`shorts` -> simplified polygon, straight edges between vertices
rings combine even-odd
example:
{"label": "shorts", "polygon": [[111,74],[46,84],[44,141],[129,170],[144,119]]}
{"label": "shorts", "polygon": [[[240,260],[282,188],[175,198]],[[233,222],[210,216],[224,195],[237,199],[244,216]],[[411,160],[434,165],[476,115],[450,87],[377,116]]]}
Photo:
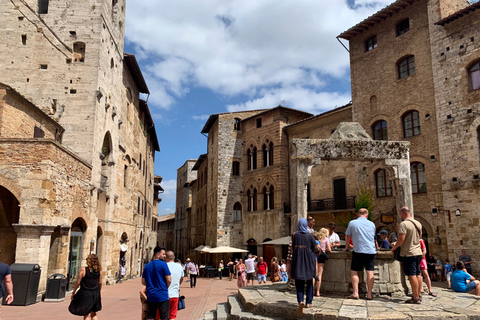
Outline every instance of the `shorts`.
{"label": "shorts", "polygon": [[319,263],[323,263],[323,265],[326,261],[325,256],[320,254],[317,256],[317,262]]}
{"label": "shorts", "polygon": [[258,274],[258,282],[266,281],[266,274]]}
{"label": "shorts", "polygon": [[453,272],[448,272],[446,275],[446,277],[447,281],[451,281],[451,276]]}
{"label": "shorts", "polygon": [[171,298],[169,299],[170,303],[169,315],[169,319],[176,319],[177,315],[178,307],[178,302],[179,298],[178,297],[176,298]]}
{"label": "shorts", "polygon": [[421,274],[421,270],[420,265],[421,265],[422,255],[417,255],[419,256],[409,256],[403,257],[403,267],[405,275],[410,276],[417,276]]}
{"label": "shorts", "polygon": [[366,271],[374,271],[374,263],[376,255],[377,254],[369,254],[352,252],[352,256],[351,269],[353,271],[361,271],[365,268]]}
{"label": "shorts", "polygon": [[255,278],[255,272],[250,272],[252,273],[247,273],[246,279],[247,281],[252,280],[252,282]]}
{"label": "shorts", "polygon": [[467,293],[475,289],[477,285],[478,284],[474,281],[472,281],[466,284],[466,290],[465,292]]}
{"label": "shorts", "polygon": [[152,320],[156,319],[157,310],[159,311],[160,319],[163,320],[168,320],[169,314],[170,305],[169,300],[165,300],[167,301],[157,302],[151,302],[147,301],[147,318],[148,320]]}
{"label": "shorts", "polygon": [[420,265],[420,269],[423,270],[427,270],[428,266],[427,268],[427,264],[426,259],[422,258]]}

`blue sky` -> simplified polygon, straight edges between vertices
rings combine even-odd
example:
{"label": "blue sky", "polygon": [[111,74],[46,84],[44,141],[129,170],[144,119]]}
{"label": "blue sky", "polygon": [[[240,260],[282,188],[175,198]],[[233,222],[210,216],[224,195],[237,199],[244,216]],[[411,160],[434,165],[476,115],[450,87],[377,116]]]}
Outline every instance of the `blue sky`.
{"label": "blue sky", "polygon": [[394,0],[294,0],[266,0],[244,1],[214,0],[209,1],[187,0],[170,1],[158,0],[137,0],[126,3],[126,39],[125,52],[135,54],[151,93],[148,102],[155,124],[161,150],[155,157],[155,174],[163,177],[162,186],[165,190],[158,208],[159,215],[173,213],[175,209],[176,171],[188,159],[197,159],[200,154],[206,153],[207,139],[200,132],[210,114],[234,111],[269,108],[275,107],[284,99],[286,106],[317,114],[348,103],[351,99],[348,53],[337,40],[336,36],[392,2]]}

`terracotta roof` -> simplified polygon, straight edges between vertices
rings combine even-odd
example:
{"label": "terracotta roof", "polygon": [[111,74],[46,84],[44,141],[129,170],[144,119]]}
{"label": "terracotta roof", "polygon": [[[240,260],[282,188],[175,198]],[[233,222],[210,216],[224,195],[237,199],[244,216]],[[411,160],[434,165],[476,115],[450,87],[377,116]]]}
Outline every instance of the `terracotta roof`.
{"label": "terracotta roof", "polygon": [[138,64],[136,60],[135,55],[127,53],[124,53],[124,60],[127,65],[128,68],[133,77],[138,89],[140,93],[150,94],[142,73]]}
{"label": "terracotta roof", "polygon": [[146,120],[145,123],[146,128],[151,137],[152,141],[154,145],[154,150],[156,151],[160,151],[160,149],[153,119],[149,110],[149,108],[147,102],[141,99],[140,100],[140,109],[144,112]]}
{"label": "terracotta roof", "polygon": [[295,126],[299,124],[307,122],[324,116],[344,109],[351,108],[352,106],[352,102],[349,102],[349,103],[345,105],[325,112],[308,118],[302,120],[292,124],[285,126],[284,129]]}
{"label": "terracotta roof", "polygon": [[398,0],[383,9],[370,16],[361,22],[352,27],[346,31],[340,34],[337,38],[342,38],[347,40],[351,39],[357,35],[360,34],[374,26],[374,25],[383,21],[389,18],[407,7],[421,0]]}
{"label": "terracotta roof", "polygon": [[435,25],[439,25],[443,26],[466,15],[467,15],[472,12],[480,9],[480,2],[476,2],[471,5],[464,8],[446,17],[435,23]]}
{"label": "terracotta roof", "polygon": [[173,213],[171,214],[170,214],[158,216],[158,218],[157,222],[164,222],[170,220],[175,219],[175,214]]}

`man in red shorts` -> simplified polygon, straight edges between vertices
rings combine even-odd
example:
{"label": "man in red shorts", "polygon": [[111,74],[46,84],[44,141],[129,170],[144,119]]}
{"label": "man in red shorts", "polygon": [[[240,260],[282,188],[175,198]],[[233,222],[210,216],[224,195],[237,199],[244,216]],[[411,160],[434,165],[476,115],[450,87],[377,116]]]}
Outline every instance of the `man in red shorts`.
{"label": "man in red shorts", "polygon": [[170,300],[170,304],[169,319],[176,319],[178,308],[179,293],[180,285],[183,280],[183,269],[181,264],[175,262],[175,257],[173,251],[168,251],[166,254],[166,259],[167,265],[171,273],[171,283],[168,289],[168,292]]}

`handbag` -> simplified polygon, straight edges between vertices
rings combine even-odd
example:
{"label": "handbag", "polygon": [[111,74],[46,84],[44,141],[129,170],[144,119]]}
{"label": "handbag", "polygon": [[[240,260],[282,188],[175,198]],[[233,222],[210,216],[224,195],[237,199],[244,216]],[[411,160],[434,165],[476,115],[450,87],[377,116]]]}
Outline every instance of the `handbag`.
{"label": "handbag", "polygon": [[274,277],[274,281],[272,282],[276,282],[280,281],[280,277],[278,275]]}
{"label": "handbag", "polygon": [[180,296],[178,300],[178,310],[180,310],[185,309],[186,305],[185,307],[185,296]]}
{"label": "handbag", "polygon": [[321,250],[320,256],[323,257],[324,260],[328,260],[329,258],[328,254],[326,252],[322,251]]}

